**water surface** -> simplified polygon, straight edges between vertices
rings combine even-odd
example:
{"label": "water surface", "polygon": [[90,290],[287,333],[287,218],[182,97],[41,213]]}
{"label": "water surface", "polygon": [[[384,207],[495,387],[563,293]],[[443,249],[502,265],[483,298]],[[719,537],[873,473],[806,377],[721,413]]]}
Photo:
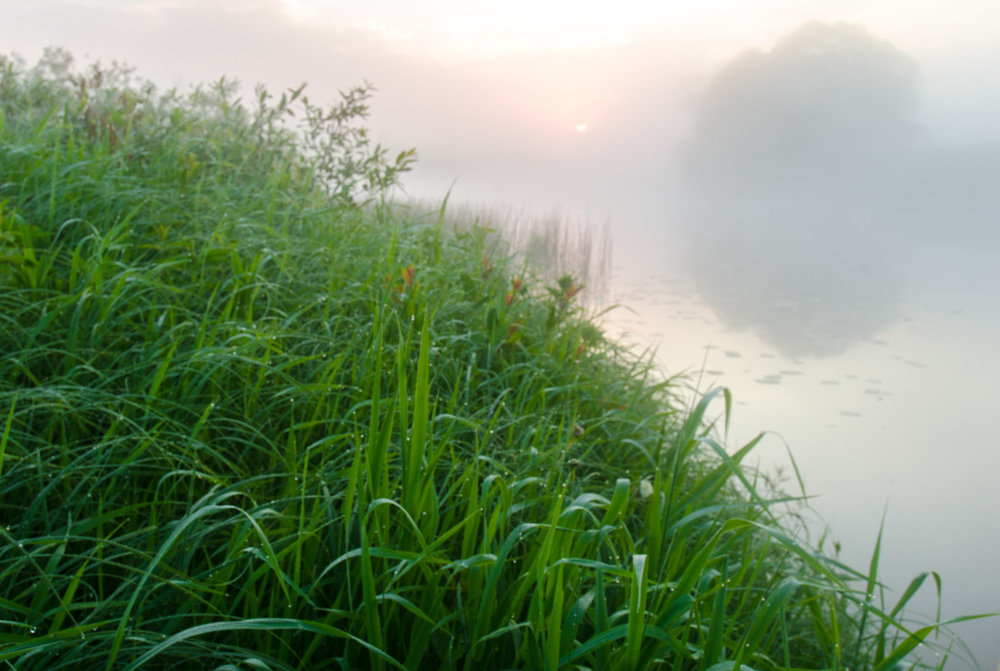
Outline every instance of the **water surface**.
{"label": "water surface", "polygon": [[[898,303],[883,325],[844,347],[841,332],[830,334],[835,343],[813,355],[785,351],[768,336],[768,328],[734,327],[708,305],[686,260],[661,256],[641,270],[632,257],[616,266],[611,299],[632,309],[615,310],[604,320],[608,332],[642,347],[655,347],[657,359],[667,374],[686,371],[703,391],[722,384],[734,391],[735,404],[729,438],[734,449],[762,431],[769,432],[756,454],[763,469],[791,471],[788,450],[793,454],[815,509],[825,522],[815,521],[815,532],[827,523],[847,564],[866,568],[885,512],[881,574],[889,587],[888,600],[894,603],[910,579],[924,571],[937,571],[944,581],[943,617],[1000,610],[1000,581],[996,578],[1000,548],[1000,460],[992,399],[1000,372],[1000,303],[993,292],[1000,286],[1000,254],[957,252],[920,256],[902,272]],[[995,619],[962,624],[957,629],[987,670],[1000,659],[999,622]],[[937,601],[927,587],[909,615],[932,621]],[[948,665],[949,669],[972,668],[958,652]]]}

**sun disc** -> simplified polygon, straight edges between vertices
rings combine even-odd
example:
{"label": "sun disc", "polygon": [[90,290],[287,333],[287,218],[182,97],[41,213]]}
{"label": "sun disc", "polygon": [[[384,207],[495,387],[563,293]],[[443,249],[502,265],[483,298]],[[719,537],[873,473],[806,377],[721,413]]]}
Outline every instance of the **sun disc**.
{"label": "sun disc", "polygon": [[575,125],[575,130],[579,132],[583,132],[587,130],[588,128],[588,124],[584,123],[579,123]]}

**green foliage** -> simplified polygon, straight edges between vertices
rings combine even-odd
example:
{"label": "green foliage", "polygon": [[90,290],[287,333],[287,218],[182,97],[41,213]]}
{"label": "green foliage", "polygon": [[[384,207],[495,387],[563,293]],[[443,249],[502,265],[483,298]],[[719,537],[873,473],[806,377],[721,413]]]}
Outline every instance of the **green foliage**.
{"label": "green foliage", "polygon": [[[16,669],[599,668],[603,669],[888,668],[935,629],[909,629],[895,610],[874,603],[876,561],[869,578],[796,541],[775,513],[786,500],[740,465],[755,443],[730,453],[717,443],[705,417],[719,390],[682,413],[674,380],[657,381],[649,364],[603,338],[574,299],[581,288],[569,276],[552,285],[515,274],[497,240],[482,229],[447,230],[436,220],[379,205],[412,154],[388,164],[360,128],[367,88],[352,91],[330,112],[311,107],[299,89],[274,100],[261,90],[251,111],[234,101],[228,83],[182,96],[129,85],[121,68],[73,75],[67,60],[55,52],[32,71],[7,58],[0,83],[0,560],[0,660]],[[287,121],[299,100],[307,113],[304,137]]]}

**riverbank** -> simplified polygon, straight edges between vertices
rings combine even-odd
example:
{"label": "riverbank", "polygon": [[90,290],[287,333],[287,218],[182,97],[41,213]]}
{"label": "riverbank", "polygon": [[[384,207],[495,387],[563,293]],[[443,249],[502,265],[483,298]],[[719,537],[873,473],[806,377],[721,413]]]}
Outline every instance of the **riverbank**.
{"label": "riverbank", "polygon": [[792,521],[781,518],[789,498],[742,464],[755,444],[727,449],[704,417],[732,403],[724,389],[710,392],[692,409],[678,401],[678,380],[657,378],[651,363],[606,338],[581,305],[577,279],[532,277],[493,231],[473,225],[446,227],[444,213],[405,213],[384,200],[413,155],[389,156],[362,132],[367,90],[351,91],[337,107],[321,109],[306,102],[302,91],[240,103],[225,83],[188,94],[158,95],[115,70],[75,73],[57,57],[32,70],[4,61],[0,134],[0,352],[0,530],[5,542],[0,554],[0,658],[19,668],[164,668],[174,665],[250,668],[653,668],[890,668],[934,629],[900,630],[895,605],[879,602],[877,549],[867,570],[854,570],[794,537]]}

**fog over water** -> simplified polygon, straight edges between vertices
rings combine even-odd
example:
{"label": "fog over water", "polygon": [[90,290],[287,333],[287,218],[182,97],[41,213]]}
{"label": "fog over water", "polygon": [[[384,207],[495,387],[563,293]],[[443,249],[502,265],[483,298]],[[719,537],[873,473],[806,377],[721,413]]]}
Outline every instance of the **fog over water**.
{"label": "fog over water", "polygon": [[[607,300],[625,305],[604,319],[608,332],[655,351],[667,373],[690,371],[702,387],[727,384],[737,399],[730,439],[735,446],[769,429],[758,455],[766,469],[788,464],[786,443],[795,456],[816,510],[829,522],[849,564],[866,566],[885,509],[884,577],[897,596],[918,571],[938,570],[944,581],[944,616],[1000,610],[1000,452],[994,407],[1000,362],[1000,7],[994,0],[937,0],[917,5],[883,0],[712,0],[696,3],[509,2],[474,11],[456,0],[419,4],[382,0],[351,4],[298,0],[0,0],[0,45],[34,60],[48,44],[68,47],[79,59],[124,60],[162,86],[185,86],[227,75],[280,90],[307,81],[312,101],[334,100],[337,91],[368,80],[378,87],[369,122],[374,135],[394,151],[416,146],[420,162],[403,180],[408,195],[440,201],[450,189],[452,202],[591,223],[613,229],[614,267]],[[1000,618],[958,626],[986,669],[1000,661]],[[969,668],[960,656],[947,668]],[[933,598],[919,604],[932,617]]]}
{"label": "fog over water", "polygon": [[809,23],[782,39],[769,51],[748,50],[729,63],[712,81],[695,113],[695,134],[680,146],[682,220],[695,240],[692,255],[699,294],[728,326],[753,328],[763,340],[790,357],[835,355],[898,320],[905,270],[921,250],[931,248],[996,249],[1000,243],[1000,143],[981,142],[964,148],[937,144],[918,126],[918,66],[905,54],[854,24]]}

